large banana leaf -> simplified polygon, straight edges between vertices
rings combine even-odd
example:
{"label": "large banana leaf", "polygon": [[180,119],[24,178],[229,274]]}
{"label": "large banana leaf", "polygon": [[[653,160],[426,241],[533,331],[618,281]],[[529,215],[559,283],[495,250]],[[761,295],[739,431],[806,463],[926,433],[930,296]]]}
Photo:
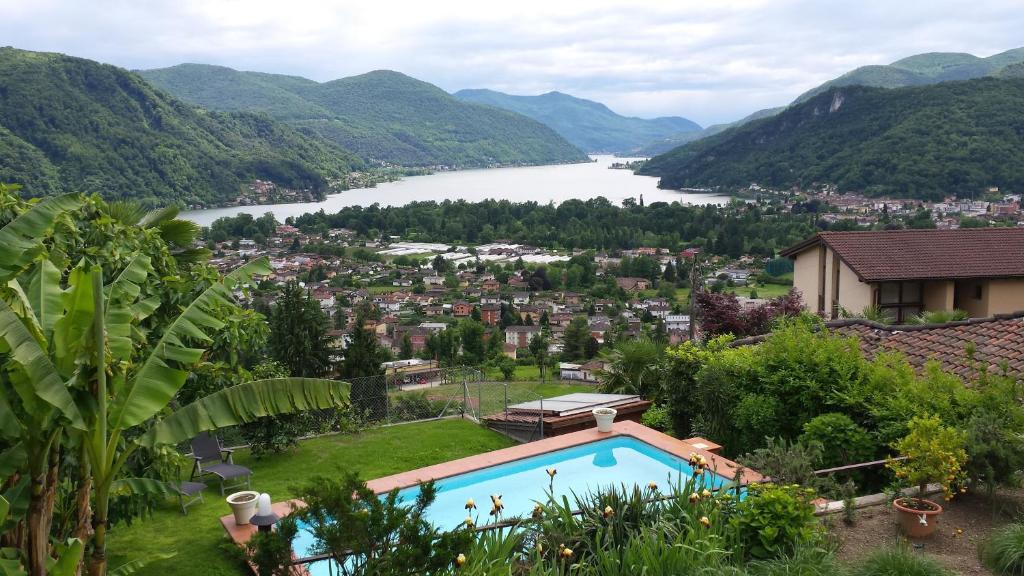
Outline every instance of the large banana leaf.
{"label": "large banana leaf", "polygon": [[84,421],[60,374],[46,353],[7,303],[0,299],[0,338],[9,350],[9,360],[17,363],[23,368],[36,395],[60,411],[70,422],[73,427],[81,430],[85,429]]}
{"label": "large banana leaf", "polygon": [[50,341],[55,323],[62,313],[62,303],[60,283],[61,279],[61,271],[49,260],[43,259],[39,264],[29,283],[27,294],[30,303],[38,321],[46,341]]}
{"label": "large banana leaf", "polygon": [[150,478],[122,478],[111,482],[111,494],[124,493],[136,495],[161,496],[176,493],[173,486],[165,482]]}
{"label": "large banana leaf", "polygon": [[92,334],[95,311],[95,303],[93,295],[92,273],[84,262],[74,267],[69,273],[68,286],[62,293],[63,314],[54,322],[52,343],[53,359],[61,374],[69,374],[73,373],[85,354],[94,355],[89,349],[93,347],[90,338]]}
{"label": "large banana leaf", "polygon": [[28,458],[21,442],[17,442],[0,452],[0,479],[7,478],[22,468]]}
{"label": "large banana leaf", "polygon": [[212,285],[195,299],[165,330],[162,336],[140,368],[132,377],[125,394],[115,405],[111,422],[115,428],[126,428],[142,423],[166,407],[177,392],[184,384],[189,369],[201,359],[204,349],[189,346],[192,342],[204,344],[212,340],[207,331],[222,329],[223,323],[214,315],[218,307],[233,301],[230,289],[244,282],[250,282],[253,274],[267,274],[270,269],[265,259],[259,259],[242,266],[225,277],[223,282]]}
{"label": "large banana leaf", "polygon": [[79,194],[52,197],[42,201],[10,222],[0,230],[0,281],[5,282],[22,271],[24,267],[31,263],[41,250],[42,245],[41,241],[46,235],[60,215],[80,207],[85,201]]}
{"label": "large banana leaf", "polygon": [[250,422],[262,417],[318,409],[341,407],[348,403],[349,383],[330,380],[303,378],[276,378],[255,381],[227,388],[196,401],[176,411],[171,415],[155,424],[138,440],[142,446],[151,447],[162,444],[178,444],[189,440],[201,432]]}
{"label": "large banana leaf", "polygon": [[[153,270],[150,257],[139,253],[128,264],[107,288],[107,300],[105,308],[105,322],[108,346],[115,361],[129,361],[133,350],[132,331],[133,323],[143,318],[154,310],[151,306],[138,306],[136,302],[141,292],[141,285]],[[145,300],[141,303],[158,304],[158,301],[152,302]]]}

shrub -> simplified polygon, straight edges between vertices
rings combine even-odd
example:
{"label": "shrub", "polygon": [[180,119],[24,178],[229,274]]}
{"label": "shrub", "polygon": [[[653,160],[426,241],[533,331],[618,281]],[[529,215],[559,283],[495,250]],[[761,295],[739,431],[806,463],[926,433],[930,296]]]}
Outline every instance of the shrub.
{"label": "shrub", "polygon": [[824,488],[826,480],[815,475],[814,470],[821,460],[822,452],[820,444],[814,443],[790,442],[784,439],[768,438],[766,447],[758,449],[739,458],[739,462],[769,478],[776,484],[796,484],[820,490]]}
{"label": "shrub", "polygon": [[747,497],[736,506],[735,513],[730,519],[730,526],[734,531],[739,545],[747,556],[756,559],[770,559],[792,554],[801,546],[812,544],[820,537],[820,526],[814,514],[814,506],[809,502],[815,491],[795,484],[785,485],[759,485],[753,484],[748,487]]}
{"label": "shrub", "polygon": [[904,546],[875,550],[850,570],[851,576],[953,576],[953,572],[945,568],[935,560],[915,552]]}
{"label": "shrub", "polygon": [[337,562],[352,566],[352,574],[429,574],[444,573],[451,568],[458,555],[471,549],[473,537],[472,532],[464,527],[449,531],[439,531],[423,516],[436,497],[436,489],[431,481],[421,484],[415,502],[400,501],[397,488],[380,498],[353,473],[348,473],[339,481],[318,476],[299,491],[299,496],[308,506],[293,514],[306,523],[314,539],[313,548],[315,552],[328,554]]}
{"label": "shrub", "polygon": [[987,541],[980,548],[980,553],[983,563],[998,576],[1024,576],[1024,524],[1016,523],[1001,528],[994,532]]}
{"label": "shrub", "polygon": [[672,424],[667,407],[663,405],[653,405],[646,410],[642,416],[642,424],[646,426],[662,432],[671,433]]}
{"label": "shrub", "polygon": [[866,430],[857,424],[847,415],[840,413],[826,413],[813,418],[803,426],[803,434],[799,437],[802,443],[818,443],[822,448],[821,465],[828,468],[871,460],[876,451],[875,443]]}
{"label": "shrub", "polygon": [[292,543],[298,531],[297,523],[294,517],[289,516],[281,519],[275,530],[268,532],[255,532],[246,545],[249,560],[255,567],[258,576],[289,576],[293,573],[291,564],[292,556]]}
{"label": "shrub", "polygon": [[940,482],[947,500],[952,497],[954,485],[961,483],[965,477],[963,466],[967,459],[965,447],[966,439],[965,434],[951,427],[945,426],[937,416],[915,417],[910,423],[910,431],[908,435],[893,446],[907,460],[899,461],[891,461],[887,464],[894,472],[897,478],[920,487],[922,495],[928,482]]}

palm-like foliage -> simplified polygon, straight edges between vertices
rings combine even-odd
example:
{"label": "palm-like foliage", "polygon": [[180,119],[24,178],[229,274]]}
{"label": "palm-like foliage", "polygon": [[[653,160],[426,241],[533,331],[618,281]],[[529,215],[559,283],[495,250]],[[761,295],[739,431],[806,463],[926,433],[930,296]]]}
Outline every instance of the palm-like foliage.
{"label": "palm-like foliage", "polygon": [[663,375],[660,359],[664,348],[656,342],[647,338],[622,340],[613,350],[605,355],[605,368],[598,374],[603,391],[611,393],[630,394],[638,394],[646,398],[655,398],[660,392]]}
{"label": "palm-like foliage", "polygon": [[[105,285],[99,264],[84,260],[63,271],[45,255],[42,240],[60,215],[82,204],[76,197],[63,197],[38,204],[0,230],[2,249],[17,245],[30,255],[8,259],[0,274],[8,274],[0,294],[0,424],[0,468],[5,478],[15,471],[29,484],[27,559],[31,574],[45,574],[50,560],[49,530],[53,493],[59,474],[57,446],[63,441],[81,448],[91,474],[95,531],[90,574],[106,573],[105,544],[108,502],[112,489],[149,492],[161,490],[154,482],[121,478],[121,471],[128,457],[138,448],[178,443],[201,431],[247,422],[259,417],[302,410],[335,407],[346,401],[347,390],[341,382],[283,378],[248,383],[197,401],[174,414],[168,410],[191,368],[201,359],[213,333],[223,326],[217,315],[233,303],[232,292],[250,282],[253,275],[270,271],[265,260],[255,261],[212,283],[184,305],[175,318],[159,326],[141,327],[161,304],[159,283],[151,280],[154,272],[148,255],[137,253]],[[133,441],[125,440],[125,431],[145,425],[161,415],[166,415]],[[171,211],[140,218],[139,225],[165,222]]]}

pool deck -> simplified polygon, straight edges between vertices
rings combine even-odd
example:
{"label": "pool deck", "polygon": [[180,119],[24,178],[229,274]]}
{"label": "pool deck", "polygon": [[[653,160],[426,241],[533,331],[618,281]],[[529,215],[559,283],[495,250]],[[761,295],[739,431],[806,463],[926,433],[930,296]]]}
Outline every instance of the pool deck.
{"label": "pool deck", "polygon": [[[421,468],[368,481],[367,486],[377,494],[416,485],[424,481],[437,480],[562,449],[622,436],[635,438],[683,459],[694,453],[704,456],[712,472],[733,481],[741,466],[716,454],[721,447],[703,438],[677,439],[632,421],[625,420],[614,422],[612,432],[602,433],[593,428]],[[253,525],[237,526],[232,514],[220,517],[221,523],[234,543],[243,547],[256,530]],[[273,503],[273,512],[283,517],[290,514],[293,509],[306,506],[301,500]],[[763,476],[754,471],[744,468],[740,484],[760,482]]]}
{"label": "pool deck", "polygon": [[[415,485],[430,480],[437,480],[562,449],[621,436],[631,437],[685,459],[692,453],[703,455],[709,463],[711,471],[730,480],[735,478],[739,465],[714,453],[720,447],[702,438],[692,438],[688,440],[679,440],[635,422],[625,420],[614,422],[612,432],[602,433],[592,428],[507,448],[476,455],[375,479],[367,482],[368,487],[378,494]],[[744,468],[742,483],[758,482],[762,479],[761,475]]]}

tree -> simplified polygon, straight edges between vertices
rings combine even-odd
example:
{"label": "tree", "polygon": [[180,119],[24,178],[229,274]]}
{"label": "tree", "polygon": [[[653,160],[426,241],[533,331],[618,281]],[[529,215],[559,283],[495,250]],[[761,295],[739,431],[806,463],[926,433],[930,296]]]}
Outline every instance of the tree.
{"label": "tree", "polygon": [[516,369],[516,363],[510,358],[504,357],[498,362],[498,367],[506,381],[511,381]]}
{"label": "tree", "polygon": [[787,295],[773,299],[766,303],[752,308],[744,309],[734,294],[727,294],[700,292],[696,294],[696,303],[700,320],[700,329],[706,338],[724,334],[740,337],[763,334],[769,331],[774,321],[781,317],[799,315],[803,310],[800,293],[792,288]]}
{"label": "tree", "polygon": [[529,350],[535,359],[538,366],[542,381],[546,381],[545,377],[548,357],[548,338],[542,333],[538,333],[533,336],[529,343]]}
{"label": "tree", "polygon": [[671,261],[666,264],[662,275],[662,279],[669,283],[674,283],[676,279],[676,268]]}
{"label": "tree", "polygon": [[660,344],[648,338],[621,340],[605,358],[606,367],[599,374],[602,390],[607,393],[628,394],[638,394],[647,399],[657,399],[661,393],[662,373],[659,362],[664,350]]}
{"label": "tree", "polygon": [[400,356],[400,359],[408,359],[413,358],[414,354],[413,345],[409,333],[405,332],[402,337],[399,356]]}
{"label": "tree", "polygon": [[306,377],[322,377],[329,373],[331,365],[330,357],[331,351],[327,317],[322,311],[318,301],[313,298],[310,293],[299,286],[297,282],[290,281],[285,286],[272,309],[270,317],[270,334],[268,349],[272,358],[287,367],[290,375]]}
{"label": "tree", "polygon": [[351,404],[358,414],[374,418],[382,417],[386,410],[388,398],[383,379],[378,383],[372,376],[381,376],[385,373],[382,365],[387,359],[387,353],[378,343],[375,333],[364,326],[370,318],[369,307],[363,307],[358,310],[355,323],[348,345],[345,349],[341,369],[342,376],[351,379]]}
{"label": "tree", "polygon": [[585,349],[591,336],[590,326],[586,318],[582,316],[578,316],[573,318],[569,325],[567,326],[563,335],[563,346],[562,359],[565,361],[574,361],[586,355]]}
{"label": "tree", "polygon": [[461,338],[463,359],[465,364],[472,365],[480,364],[484,358],[484,344],[483,339],[484,329],[483,325],[470,319],[465,319],[460,322],[459,331]]}
{"label": "tree", "polygon": [[441,254],[437,254],[432,261],[431,265],[437,274],[443,274],[449,270],[449,264],[448,260],[444,258]]}
{"label": "tree", "polygon": [[[104,284],[104,269],[88,258],[69,260],[59,253],[48,254],[42,241],[59,214],[71,214],[85,203],[78,197],[58,197],[42,202],[0,230],[0,259],[4,283],[16,277],[28,289],[11,304],[0,298],[0,346],[5,377],[0,382],[0,439],[11,448],[0,454],[0,468],[31,480],[26,539],[29,572],[34,575],[46,573],[54,493],[63,473],[58,466],[61,447],[81,447],[80,489],[86,509],[79,517],[88,521],[91,494],[92,541],[89,574],[104,575],[110,494],[114,491],[165,492],[162,482],[124,478],[121,474],[126,462],[137,449],[177,444],[216,426],[242,424],[257,415],[339,405],[345,394],[340,383],[298,379],[275,379],[252,382],[205,397],[175,411],[168,409],[190,370],[207,351],[200,346],[225,324],[217,318],[232,307],[232,290],[251,282],[251,274],[270,272],[265,260],[256,260],[166,309],[161,304],[167,287],[154,273],[153,260],[165,263],[170,251],[150,242],[146,251],[131,247],[131,230],[121,230],[124,253],[103,263],[116,265],[109,284]],[[103,254],[111,236],[100,235],[101,246],[93,245],[93,254]],[[87,226],[84,220],[71,222],[79,234]],[[166,417],[154,424],[151,419],[162,411]],[[15,258],[3,253],[11,249],[20,252]],[[103,204],[89,209],[103,211]],[[75,529],[85,538],[89,532]]]}
{"label": "tree", "polygon": [[495,329],[490,332],[487,342],[487,350],[486,355],[488,359],[493,359],[501,357],[504,352],[504,333],[499,329]]}

